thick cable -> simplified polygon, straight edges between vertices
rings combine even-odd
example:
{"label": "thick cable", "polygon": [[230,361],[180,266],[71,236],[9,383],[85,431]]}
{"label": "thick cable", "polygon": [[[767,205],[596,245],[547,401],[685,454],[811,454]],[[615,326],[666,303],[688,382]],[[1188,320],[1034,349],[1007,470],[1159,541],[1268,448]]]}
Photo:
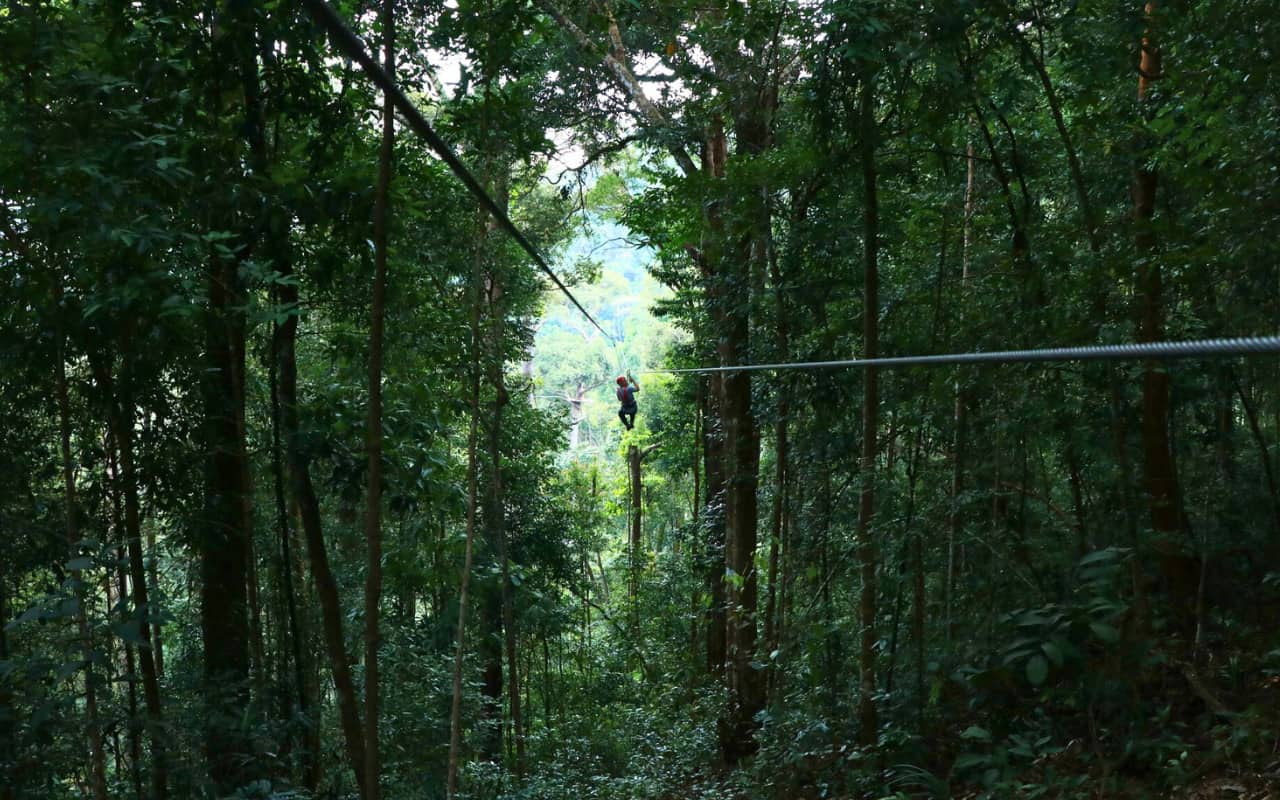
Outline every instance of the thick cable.
{"label": "thick cable", "polygon": [[359,38],[325,0],[303,0],[311,15],[330,35],[332,42],[349,57],[358,63],[369,78],[388,96],[414,132],[424,140],[510,236],[521,246],[534,262],[585,317],[609,340],[609,335],[560,280],[537,249],[522,233],[486,191],[445,141],[437,134],[423,115],[386,72],[372,58]]}
{"label": "thick cable", "polygon": [[804,369],[887,368],[985,363],[1026,363],[1060,361],[1086,361],[1151,359],[1155,360],[1271,354],[1280,354],[1280,335],[1186,341],[1048,348],[1038,349],[856,359],[676,369],[654,369],[646,372],[675,374],[726,373]]}

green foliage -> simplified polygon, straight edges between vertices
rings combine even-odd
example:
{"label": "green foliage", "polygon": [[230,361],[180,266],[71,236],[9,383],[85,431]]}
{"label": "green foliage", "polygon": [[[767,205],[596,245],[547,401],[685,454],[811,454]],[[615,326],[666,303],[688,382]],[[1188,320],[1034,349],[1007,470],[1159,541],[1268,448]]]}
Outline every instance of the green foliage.
{"label": "green foliage", "polygon": [[[1259,3],[1137,5],[1075,2],[651,4],[555,2],[589,47],[537,3],[400,4],[397,74],[608,331],[603,337],[541,279],[408,128],[397,131],[383,394],[384,566],[381,741],[384,797],[444,797],[455,642],[464,635],[462,794],[468,798],[1151,797],[1225,774],[1261,790],[1280,718],[1278,374],[1269,360],[1170,363],[1164,418],[1144,364],[1055,365],[880,373],[879,454],[861,462],[863,370],[756,375],[750,400],[759,520],[748,570],[725,568],[725,497],[708,495],[727,423],[709,380],[644,371],[738,360],[823,360],[862,352],[869,165],[877,180],[880,352],[898,354],[1131,341],[1156,296],[1159,335],[1172,339],[1269,332],[1280,300],[1273,243],[1280,228],[1275,15]],[[150,796],[162,768],[172,797],[216,797],[205,733],[217,719],[241,736],[242,797],[354,797],[291,453],[309,468],[348,654],[363,651],[368,340],[378,94],[292,4],[122,4],[42,1],[0,8],[0,530],[0,799],[92,797],[92,741],[102,735],[107,797]],[[209,353],[228,330],[244,331],[234,442],[246,455],[250,642],[216,642],[203,596],[221,448]],[[717,590],[754,587],[758,650],[742,659],[768,687],[750,758],[729,770],[719,750],[737,691],[708,660]],[[479,509],[468,628],[457,627],[466,534],[473,377],[478,378]],[[1154,532],[1149,472],[1157,429],[1169,436],[1180,530]],[[874,489],[875,615],[862,618],[858,531],[863,486]],[[249,671],[225,696],[206,680],[206,645],[244,646]],[[297,433],[281,429],[282,330],[296,322]],[[637,430],[619,429],[611,379],[630,371],[642,382]],[[871,653],[879,730],[861,730],[858,652]],[[1151,33],[1165,65],[1136,101],[1138,43]],[[1134,222],[1134,166],[1157,175],[1154,217]],[[504,657],[502,544],[508,555],[516,663]],[[605,52],[636,73],[656,113],[601,63]],[[520,765],[507,678],[517,668],[526,758]],[[379,33],[370,8],[337,4],[368,42]],[[156,658],[160,714],[151,717],[141,654]],[[627,457],[642,451],[641,494],[633,498]],[[683,168],[712,160],[723,132],[723,174]],[[135,603],[135,566],[150,597]],[[132,437],[128,470],[118,428]]]}

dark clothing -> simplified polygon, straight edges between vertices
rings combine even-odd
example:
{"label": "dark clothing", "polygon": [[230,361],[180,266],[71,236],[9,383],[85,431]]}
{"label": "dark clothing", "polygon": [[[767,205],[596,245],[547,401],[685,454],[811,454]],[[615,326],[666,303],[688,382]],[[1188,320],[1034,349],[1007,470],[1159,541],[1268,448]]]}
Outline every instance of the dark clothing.
{"label": "dark clothing", "polygon": [[639,392],[639,387],[634,384],[627,386],[619,385],[616,389],[616,395],[621,404],[618,415],[627,430],[631,430],[634,426],[635,417],[638,410],[635,394]]}

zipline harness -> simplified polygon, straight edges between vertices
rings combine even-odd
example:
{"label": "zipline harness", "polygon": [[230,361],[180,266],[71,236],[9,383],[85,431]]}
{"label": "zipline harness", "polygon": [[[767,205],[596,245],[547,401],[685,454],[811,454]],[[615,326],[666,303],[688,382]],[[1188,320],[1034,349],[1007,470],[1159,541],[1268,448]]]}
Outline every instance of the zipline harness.
{"label": "zipline harness", "polygon": [[[809,369],[911,367],[982,363],[1031,363],[1038,362],[1192,358],[1268,354],[1280,354],[1280,335],[1171,342],[1046,348],[1040,349],[891,357],[677,369],[646,370],[646,374],[694,374]],[[614,341],[556,275],[536,247],[527,239],[387,73],[371,57],[360,40],[325,0],[303,0],[315,20],[328,31],[334,43],[349,57],[360,64],[365,73],[392,101],[414,131],[429,145],[487,210],[583,315],[609,342]]]}

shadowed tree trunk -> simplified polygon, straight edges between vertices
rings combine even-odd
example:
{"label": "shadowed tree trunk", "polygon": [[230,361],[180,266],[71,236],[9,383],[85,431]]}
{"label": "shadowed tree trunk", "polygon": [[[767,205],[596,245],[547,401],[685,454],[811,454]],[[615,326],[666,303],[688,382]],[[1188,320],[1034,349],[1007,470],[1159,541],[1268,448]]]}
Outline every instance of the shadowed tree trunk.
{"label": "shadowed tree trunk", "polygon": [[468,294],[470,308],[469,331],[470,355],[470,414],[467,447],[468,456],[467,481],[466,539],[463,570],[460,581],[458,622],[455,649],[452,689],[450,739],[446,783],[446,799],[452,800],[456,797],[461,754],[461,704],[463,689],[463,672],[466,636],[466,623],[479,498],[478,483],[478,453],[481,371],[481,297],[482,263],[478,251],[475,256]]}
{"label": "shadowed tree trunk", "polygon": [[[0,754],[7,765],[15,762],[16,742],[16,721],[10,714],[2,714],[0,718]],[[10,622],[9,617],[6,581],[0,577],[0,661],[8,662],[10,655],[7,636],[7,626]],[[13,695],[8,681],[0,682],[0,708],[12,708],[12,699]],[[17,785],[6,781],[0,783],[0,800],[17,800]]]}
{"label": "shadowed tree trunk", "polygon": [[[790,381],[779,379],[777,387],[776,413],[777,417],[774,427],[774,447],[775,467],[767,587],[764,620],[764,652],[771,654],[778,648],[781,623],[779,608],[779,580],[781,552],[785,545],[783,538],[787,499],[788,463],[788,438]],[[776,329],[775,334],[775,360],[782,362],[790,361],[788,311],[772,231],[768,231],[767,242],[770,280],[775,298]],[[770,686],[776,673],[770,672]]]}
{"label": "shadowed tree trunk", "polygon": [[[168,781],[167,746],[163,725],[163,716],[157,669],[150,637],[152,612],[149,600],[141,538],[140,502],[133,456],[134,426],[134,412],[131,371],[126,361],[118,384],[110,372],[109,355],[93,359],[93,368],[107,403],[108,426],[118,455],[118,492],[123,499],[124,513],[123,533],[127,547],[129,580],[139,633],[138,657],[143,679],[143,693],[148,723],[148,738],[151,744],[151,793],[159,800],[167,797]],[[127,353],[130,344],[127,326],[121,349]]]}
{"label": "shadowed tree trunk", "polygon": [[[864,390],[862,416],[861,488],[857,534],[861,578],[859,612],[861,631],[859,664],[860,672],[860,692],[859,705],[860,739],[865,746],[876,741],[878,723],[875,702],[876,587],[877,549],[872,536],[876,466],[878,414],[878,369],[869,366],[864,373]],[[864,76],[860,94],[860,129],[862,140],[861,154],[864,189],[864,224],[863,359],[878,358],[878,264],[879,238],[878,177],[876,166],[877,126],[874,112],[876,81],[873,73]]]}
{"label": "shadowed tree trunk", "polygon": [[[72,568],[71,576],[81,600],[77,607],[76,616],[80,652],[85,664],[85,697],[86,731],[89,746],[91,786],[95,800],[107,800],[107,791],[103,737],[97,702],[97,677],[94,665],[92,639],[85,608],[87,591],[80,587],[82,570]],[[62,464],[65,511],[65,528],[69,557],[74,560],[78,556],[80,539],[74,462],[71,449],[71,413],[65,362],[65,339],[59,331],[55,359],[55,371],[59,424],[60,453]],[[55,307],[60,305],[62,291],[60,286],[55,289]],[[9,708],[1,703],[0,708]]]}
{"label": "shadowed tree trunk", "polygon": [[[388,239],[388,210],[394,139],[394,107],[391,97],[388,93],[384,98],[382,135],[374,215],[374,251],[375,271],[372,294],[369,342],[369,387],[366,441],[368,479],[365,535],[368,548],[365,593],[365,784],[364,800],[380,800],[380,782],[381,766],[378,736],[379,708],[379,664],[378,659],[382,566],[381,498],[382,488],[382,399],[381,395]],[[394,80],[394,0],[384,0],[381,17],[383,31],[384,69]]]}
{"label": "shadowed tree trunk", "polygon": [[[286,627],[282,635],[287,639],[289,660],[292,666],[293,691],[297,693],[298,713],[304,725],[302,762],[303,786],[314,793],[319,783],[319,720],[314,718],[306,680],[306,662],[303,655],[301,621],[298,613],[294,575],[293,533],[290,528],[288,509],[285,496],[285,473],[282,455],[281,422],[282,417],[279,388],[280,336],[278,325],[273,324],[270,346],[269,378],[272,428],[272,451],[273,498],[275,502],[281,566],[279,576],[286,606]],[[275,301],[279,305],[278,292]]]}
{"label": "shadowed tree trunk", "polygon": [[[516,775],[518,781],[523,781],[525,769],[525,749],[519,677],[518,643],[509,557],[509,535],[505,511],[506,500],[501,448],[503,431],[503,412],[509,400],[503,372],[505,327],[504,286],[495,266],[489,277],[487,299],[489,314],[487,340],[489,381],[494,394],[491,408],[489,438],[490,479],[485,519],[489,537],[496,546],[500,565],[501,630],[506,661],[506,689],[516,753]],[[505,179],[499,182],[499,203],[506,209],[507,183]],[[502,671],[500,665],[496,674],[498,682],[498,699],[500,704]]]}
{"label": "shadowed tree trunk", "polygon": [[323,535],[319,503],[309,471],[310,454],[304,448],[304,436],[300,428],[297,394],[297,368],[296,347],[299,319],[299,294],[296,282],[287,279],[293,277],[292,259],[285,253],[275,264],[282,278],[279,283],[280,303],[287,313],[277,332],[279,363],[279,380],[281,424],[284,437],[290,489],[297,507],[307,547],[308,560],[319,601],[325,644],[331,665],[346,756],[359,785],[363,787],[365,763],[363,734],[343,628],[343,617],[336,580],[330,565]]}
{"label": "shadowed tree trunk", "polygon": [[643,508],[640,448],[635,444],[628,445],[627,458],[629,478],[628,484],[629,510],[629,540],[628,544],[629,566],[629,596],[634,620],[637,613],[636,602],[638,591],[642,542],[642,520]]}
{"label": "shadowed tree trunk", "polygon": [[[1181,501],[1169,435],[1169,376],[1162,364],[1148,361],[1143,371],[1142,394],[1142,427],[1144,479],[1150,501],[1150,517],[1155,539],[1153,547],[1159,559],[1160,572],[1180,629],[1188,634],[1194,627],[1194,601],[1199,574],[1193,559],[1183,553]],[[1157,170],[1149,164],[1148,144],[1139,148],[1132,189],[1137,259],[1136,273],[1140,307],[1137,335],[1138,342],[1154,342],[1164,339],[1164,293],[1157,238],[1153,226],[1158,178]],[[1156,0],[1145,3],[1144,14],[1148,27],[1142,38],[1138,86],[1138,101],[1144,115],[1153,115],[1155,102],[1151,95],[1152,85],[1163,76],[1162,57],[1153,33],[1159,5]]]}
{"label": "shadowed tree trunk", "polygon": [[[946,552],[946,571],[944,583],[944,603],[943,624],[945,641],[950,642],[953,634],[956,546],[961,520],[961,506],[967,441],[968,411],[968,393],[962,382],[964,376],[957,376],[954,385],[953,431],[952,449],[951,502],[947,517]],[[962,305],[969,289],[973,231],[972,226],[976,198],[975,193],[976,159],[973,143],[971,139],[966,145],[966,176],[963,214],[960,301]]]}
{"label": "shadowed tree trunk", "polygon": [[707,388],[702,397],[702,442],[705,495],[702,523],[706,535],[705,580],[709,602],[706,614],[706,668],[710,675],[723,679],[726,655],[726,613],[724,537],[724,495],[723,442],[719,422],[719,374],[713,373],[707,376]]}
{"label": "shadowed tree trunk", "polygon": [[639,588],[640,576],[644,566],[643,520],[644,490],[642,478],[642,465],[645,458],[657,448],[658,444],[652,444],[642,448],[633,444],[628,447],[629,493],[629,559],[630,563],[629,592],[633,613],[637,613],[636,602]]}
{"label": "shadowed tree trunk", "polygon": [[[250,750],[238,715],[248,706],[249,649],[247,536],[243,510],[246,462],[237,408],[243,402],[242,385],[235,377],[242,371],[244,320],[239,309],[244,303],[237,276],[238,264],[234,259],[213,255],[210,261],[208,314],[205,321],[207,365],[202,387],[205,411],[204,440],[208,460],[205,466],[205,499],[201,537],[201,629],[205,650],[205,688],[209,711],[206,720],[206,745],[212,779],[219,792],[229,793],[244,783],[243,758]],[[145,576],[134,576],[135,584],[145,580]],[[121,463],[127,475],[129,463]]]}
{"label": "shadowed tree trunk", "polygon": [[[124,505],[121,489],[122,485],[114,436],[108,433],[106,441],[108,489],[110,497],[111,526],[116,535],[115,550],[117,561],[115,575],[117,590],[117,599],[120,610],[119,621],[126,625],[130,623],[131,613],[124,599],[129,594],[128,577],[127,534],[124,523]],[[128,640],[121,642],[125,660],[126,691],[129,759],[131,784],[136,798],[141,798],[143,794],[142,767],[142,726],[139,719],[138,711],[135,648]],[[107,595],[110,604],[111,598],[110,575],[107,577]]]}

